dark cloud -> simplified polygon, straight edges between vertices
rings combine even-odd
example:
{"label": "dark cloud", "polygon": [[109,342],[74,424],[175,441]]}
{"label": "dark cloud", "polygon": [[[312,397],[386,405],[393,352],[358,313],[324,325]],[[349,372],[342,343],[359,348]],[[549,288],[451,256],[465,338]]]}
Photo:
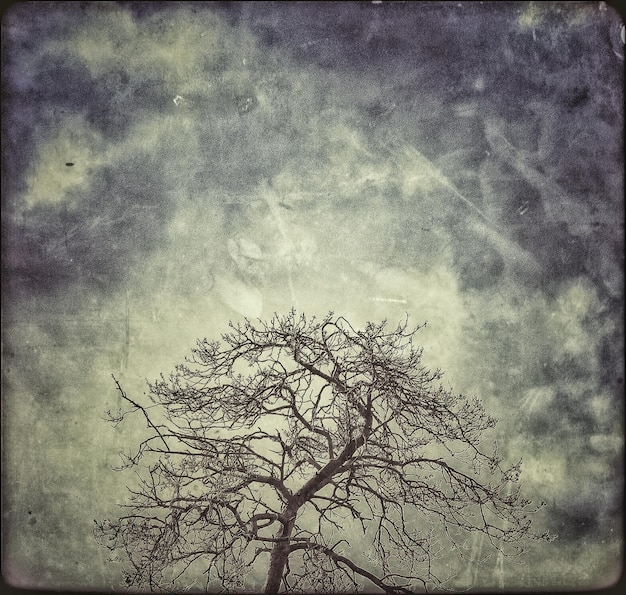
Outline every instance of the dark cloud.
{"label": "dark cloud", "polygon": [[[7,233],[5,260],[12,282],[23,281],[28,291],[38,293],[55,290],[59,286],[78,283],[94,287],[110,287],[128,278],[129,272],[152,249],[163,242],[165,224],[171,215],[172,207],[164,190],[166,186],[161,170],[150,155],[129,155],[124,163],[116,165],[115,169],[106,166],[92,180],[90,187],[76,192],[76,201],[71,204],[37,206],[31,209],[21,225],[13,225]],[[60,162],[57,168],[68,167]]]}

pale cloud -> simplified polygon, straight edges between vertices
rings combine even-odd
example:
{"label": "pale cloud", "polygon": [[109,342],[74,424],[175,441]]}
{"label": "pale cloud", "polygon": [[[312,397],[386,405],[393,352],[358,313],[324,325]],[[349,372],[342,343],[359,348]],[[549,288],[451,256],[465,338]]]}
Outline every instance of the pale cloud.
{"label": "pale cloud", "polygon": [[[188,102],[187,95],[205,94],[217,84],[235,86],[254,68],[260,54],[249,36],[237,34],[209,9],[192,15],[187,11],[163,15],[158,12],[142,20],[136,20],[130,11],[110,6],[108,10],[92,11],[88,20],[66,37],[49,41],[45,45],[45,52],[52,56],[65,58],[71,62],[77,61],[87,68],[92,78],[96,79],[113,72],[124,72],[129,78],[129,86],[139,81],[162,82],[165,87],[176,89],[170,100],[181,96]],[[219,76],[209,76],[208,71],[215,71]]]}
{"label": "pale cloud", "polygon": [[615,405],[611,395],[604,392],[601,392],[590,398],[588,403],[597,425],[604,428],[614,425],[619,421],[618,416],[616,416]]}
{"label": "pale cloud", "polygon": [[129,10],[114,9],[91,12],[89,21],[64,40],[55,40],[48,43],[46,49],[53,54],[68,54],[78,59],[88,68],[91,75],[95,78],[120,68],[130,73],[146,78],[154,77],[161,80],[182,79],[195,74],[205,57],[217,57],[220,47],[220,28],[216,17],[207,12],[203,13],[202,20],[209,19],[210,23],[201,23],[184,15],[170,15],[165,19],[157,14],[144,22],[136,22]]}
{"label": "pale cloud", "polygon": [[549,327],[555,337],[558,337],[559,351],[565,355],[581,356],[588,352],[591,357],[595,352],[598,343],[602,337],[602,333],[598,333],[598,323],[594,321],[601,312],[601,305],[598,299],[596,290],[587,279],[577,278],[567,283],[557,297],[553,305],[549,322]]}
{"label": "pale cloud", "polygon": [[70,194],[88,185],[92,172],[106,162],[103,150],[103,142],[101,136],[85,122],[81,116],[72,116],[64,119],[60,124],[58,129],[41,142],[27,178],[27,191],[23,199],[27,207],[44,204],[57,204],[66,201]]}
{"label": "pale cloud", "polygon": [[537,457],[525,455],[523,460],[522,473],[522,479],[525,484],[531,484],[538,487],[541,491],[544,498],[551,498],[558,497],[557,494],[567,491],[568,482],[567,478],[570,473],[565,458],[559,453],[554,453],[550,454],[542,453],[540,457]]}
{"label": "pale cloud", "polygon": [[[175,160],[196,154],[196,138],[189,115],[182,113],[174,113],[175,107],[172,103],[172,113],[163,117],[138,117],[125,138],[117,142],[106,141],[98,131],[88,124],[83,116],[75,115],[60,119],[58,128],[39,144],[26,180],[27,188],[22,200],[25,207],[30,208],[39,205],[55,205],[70,201],[80,201],[81,194],[87,193],[96,173],[104,166],[121,162],[138,154],[153,154],[155,161],[163,160],[167,169],[171,170],[169,178],[175,182],[180,176],[180,169]],[[162,159],[168,155],[177,159]]]}

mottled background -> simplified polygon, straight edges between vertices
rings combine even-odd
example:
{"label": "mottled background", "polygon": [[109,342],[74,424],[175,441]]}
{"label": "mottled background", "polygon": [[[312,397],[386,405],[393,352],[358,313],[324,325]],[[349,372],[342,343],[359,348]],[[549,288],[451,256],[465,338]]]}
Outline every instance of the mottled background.
{"label": "mottled background", "polygon": [[[129,477],[110,470],[136,439],[142,420],[114,429],[103,420],[106,410],[120,406],[111,373],[138,399],[146,382],[181,361],[199,337],[217,338],[232,318],[270,316],[293,306],[310,314],[333,310],[358,323],[386,318],[395,323],[408,311],[412,324],[429,323],[421,333],[427,365],[444,369],[446,382],[460,392],[479,395],[501,420],[494,434],[511,463],[523,456],[522,482],[529,497],[548,504],[533,522],[559,536],[553,543],[536,543],[522,560],[456,566],[452,587],[594,588],[615,581],[621,569],[623,402],[623,45],[619,15],[604,3],[313,3],[17,3],[4,14],[2,25],[3,524],[3,574],[7,582],[28,588],[119,589],[119,568],[92,539],[93,520],[116,513]],[[484,543],[470,542],[478,555]]]}

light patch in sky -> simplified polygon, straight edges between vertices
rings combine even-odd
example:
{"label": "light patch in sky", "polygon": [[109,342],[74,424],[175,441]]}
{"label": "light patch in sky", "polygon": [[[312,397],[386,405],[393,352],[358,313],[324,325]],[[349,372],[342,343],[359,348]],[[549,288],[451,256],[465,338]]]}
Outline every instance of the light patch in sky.
{"label": "light patch in sky", "polygon": [[562,489],[566,482],[568,471],[565,459],[560,455],[548,457],[543,454],[540,458],[531,456],[524,456],[523,461],[522,473],[523,481],[538,486],[542,493],[544,498],[555,497],[555,493]]}
{"label": "light patch in sky", "polygon": [[370,320],[388,318],[392,324],[402,319],[403,313],[410,313],[410,325],[416,326],[427,322],[427,326],[419,332],[417,339],[425,348],[425,364],[433,368],[439,367],[452,372],[460,367],[456,364],[464,341],[463,330],[467,322],[467,311],[458,287],[456,277],[451,270],[444,266],[436,266],[425,272],[395,267],[381,268],[370,262],[365,262],[358,267],[372,281],[367,297],[371,305],[366,310]]}
{"label": "light patch in sky", "polygon": [[532,28],[538,26],[544,18],[544,8],[539,6],[542,3],[536,2],[528,2],[519,17],[518,21],[521,27],[526,28]]}
{"label": "light patch in sky", "polygon": [[51,134],[48,139],[40,144],[37,155],[27,178],[28,190],[23,199],[26,206],[58,204],[67,200],[69,193],[89,184],[91,173],[105,162],[101,154],[102,140],[99,134],[88,126],[81,116],[72,116],[64,119],[60,125],[60,129]]}
{"label": "light patch in sky", "polygon": [[550,330],[558,340],[563,354],[578,356],[587,353],[591,354],[595,352],[597,341],[603,336],[598,333],[598,319],[602,309],[595,290],[585,279],[575,279],[567,284],[558,296],[549,322]]}
{"label": "light patch in sky", "polygon": [[575,318],[581,320],[588,317],[597,316],[601,308],[597,295],[597,290],[584,278],[576,278],[567,283],[560,294],[557,299],[560,313],[566,318]]}
{"label": "light patch in sky", "polygon": [[204,11],[201,22],[174,15],[164,18],[157,13],[148,24],[138,25],[130,12],[100,5],[100,14],[92,16],[89,23],[77,28],[73,35],[63,41],[50,41],[45,48],[52,54],[69,54],[80,60],[89,70],[94,78],[121,68],[131,76],[166,81],[177,80],[183,83],[195,80],[198,71],[207,59],[215,61],[223,50],[225,28],[220,26],[219,19]]}

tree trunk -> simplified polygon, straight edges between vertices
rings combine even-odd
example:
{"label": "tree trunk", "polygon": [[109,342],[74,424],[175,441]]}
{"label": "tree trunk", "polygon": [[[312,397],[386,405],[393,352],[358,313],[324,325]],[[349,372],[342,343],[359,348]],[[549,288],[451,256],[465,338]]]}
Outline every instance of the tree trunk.
{"label": "tree trunk", "polygon": [[278,593],[290,552],[291,543],[290,538],[295,522],[297,511],[287,507],[283,513],[285,520],[283,523],[283,527],[272,549],[270,557],[270,564],[264,593],[267,595],[274,595]]}
{"label": "tree trunk", "polygon": [[265,595],[274,595],[278,593],[290,552],[291,544],[291,536],[299,507],[306,502],[321,488],[327,484],[337,471],[366,441],[372,429],[371,401],[369,401],[366,409],[363,414],[365,421],[365,426],[360,436],[351,440],[346,446],[339,457],[330,461],[296,493],[291,501],[282,512],[282,529],[271,551],[270,562],[265,589]]}

